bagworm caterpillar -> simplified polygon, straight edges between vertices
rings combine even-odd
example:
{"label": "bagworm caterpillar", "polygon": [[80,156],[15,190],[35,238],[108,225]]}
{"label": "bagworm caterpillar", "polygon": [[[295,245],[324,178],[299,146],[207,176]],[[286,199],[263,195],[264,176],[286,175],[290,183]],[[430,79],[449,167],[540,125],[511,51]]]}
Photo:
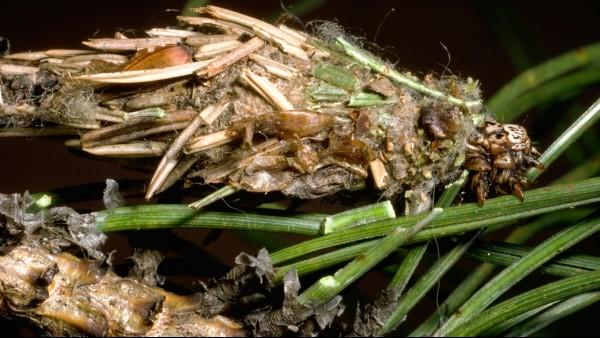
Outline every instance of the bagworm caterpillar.
{"label": "bagworm caterpillar", "polygon": [[438,77],[430,75],[420,79],[408,73],[402,73],[362,48],[350,36],[310,35],[282,24],[275,25],[235,12],[214,6],[196,8],[197,17],[178,17],[182,28],[157,28],[147,31],[148,37],[131,39],[118,32],[113,38],[84,41],[88,49],[62,50],[8,54],[0,60],[1,99],[0,122],[5,126],[43,126],[48,133],[74,133],[81,138],[67,143],[93,155],[115,157],[161,157],[160,162],[150,182],[146,197],[150,198],[183,177],[191,182],[218,184],[254,192],[280,192],[291,197],[310,199],[371,185],[386,197],[404,196],[413,213],[429,208],[434,187],[455,180],[465,168],[471,172],[469,187],[481,203],[490,194],[514,193],[521,198],[527,169],[541,166],[536,159],[538,155],[523,126],[498,124],[485,110],[480,97],[477,81],[450,76]]}

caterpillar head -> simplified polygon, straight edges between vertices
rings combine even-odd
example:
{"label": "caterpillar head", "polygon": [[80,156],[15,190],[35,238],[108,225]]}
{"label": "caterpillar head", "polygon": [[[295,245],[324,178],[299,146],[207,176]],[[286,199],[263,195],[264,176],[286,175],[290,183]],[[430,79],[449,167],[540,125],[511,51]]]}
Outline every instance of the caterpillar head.
{"label": "caterpillar head", "polygon": [[544,169],[537,159],[540,154],[533,146],[526,130],[523,126],[512,124],[502,124],[495,121],[487,121],[469,137],[464,167],[471,172],[470,186],[481,205],[490,193],[495,194],[503,194],[514,193],[518,198],[523,199],[522,188],[529,183],[526,177],[527,171],[533,167]]}

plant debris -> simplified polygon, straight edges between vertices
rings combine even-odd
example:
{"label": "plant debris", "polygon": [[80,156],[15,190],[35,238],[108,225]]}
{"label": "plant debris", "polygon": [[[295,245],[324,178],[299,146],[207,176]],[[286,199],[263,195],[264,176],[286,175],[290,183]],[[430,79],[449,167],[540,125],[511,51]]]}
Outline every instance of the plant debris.
{"label": "plant debris", "polygon": [[347,335],[351,337],[370,337],[375,335],[374,333],[379,332],[398,305],[398,301],[401,295],[401,291],[394,288],[383,288],[380,292],[375,300],[371,304],[366,304],[363,310],[361,311],[360,305],[357,305],[355,322],[354,320],[352,331]]}
{"label": "plant debris", "polygon": [[106,209],[112,209],[125,206],[126,202],[122,196],[119,191],[119,185],[115,180],[111,179],[106,179],[106,186],[103,192],[103,202]]}
{"label": "plant debris", "polygon": [[257,258],[241,252],[237,257],[235,261],[236,265],[224,276],[216,280],[211,280],[207,283],[200,283],[202,290],[199,299],[199,303],[202,304],[202,316],[209,317],[228,311],[230,307],[237,304],[252,305],[260,304],[260,301],[266,299],[270,289],[274,286],[271,281],[273,273],[273,268],[269,254],[264,248],[258,252]]}
{"label": "plant debris", "polygon": [[[149,30],[147,38],[97,38],[82,42],[89,50],[55,50],[9,54],[0,59],[0,126],[7,135],[32,135],[25,127],[67,127],[77,129],[81,139],[68,143],[96,156],[150,158],[163,156],[147,190],[147,199],[182,178],[190,183],[230,185],[236,189],[262,193],[279,191],[290,197],[309,199],[331,195],[344,190],[360,190],[370,185],[386,198],[405,198],[408,213],[416,213],[431,206],[433,189],[454,180],[465,167],[475,173],[470,186],[481,203],[488,194],[513,192],[520,197],[526,169],[537,165],[537,154],[523,129],[499,126],[493,133],[483,132],[487,123],[496,123],[482,106],[477,80],[427,74],[423,79],[393,70],[392,66],[356,46],[360,42],[330,22],[315,28],[315,36],[281,25],[276,26],[217,6],[195,8],[200,17],[178,17],[182,28],[156,28]],[[501,147],[490,148],[491,136],[505,140]],[[164,113],[149,115],[138,111],[159,111]],[[488,139],[475,139],[482,132]]]}
{"label": "plant debris", "polygon": [[[251,314],[246,317],[245,321],[249,326],[254,327],[254,336],[287,336],[291,335],[304,336],[316,336],[322,333],[328,332],[330,334],[335,331],[330,330],[331,332],[325,331],[331,328],[334,319],[342,314],[346,307],[341,302],[343,297],[337,296],[325,304],[317,308],[313,308],[307,305],[300,304],[297,299],[299,290],[301,286],[295,268],[288,272],[284,278],[283,284],[284,300],[281,308],[273,309],[268,308]],[[338,334],[342,330],[337,330]]]}
{"label": "plant debris", "polygon": [[38,210],[34,208],[34,203],[29,194],[0,194],[0,254],[11,250],[13,246],[23,241],[27,241],[34,234],[39,237],[39,241],[51,252],[59,252],[63,248],[74,244],[83,249],[89,256],[102,261],[106,256],[99,250],[106,240],[107,236],[97,231],[95,225],[95,218],[91,215],[81,215],[71,208],[65,207],[58,207],[47,210]]}

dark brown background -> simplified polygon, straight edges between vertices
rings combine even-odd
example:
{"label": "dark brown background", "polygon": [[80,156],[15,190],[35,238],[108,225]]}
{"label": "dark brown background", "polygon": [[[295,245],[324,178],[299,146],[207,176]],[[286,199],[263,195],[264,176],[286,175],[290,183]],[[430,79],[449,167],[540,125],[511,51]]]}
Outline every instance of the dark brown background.
{"label": "dark brown background", "polygon": [[[447,65],[454,73],[479,79],[485,96],[489,97],[503,84],[518,74],[502,44],[486,24],[480,12],[481,2],[464,1],[355,1],[329,0],[326,4],[302,18],[305,22],[315,19],[336,20],[352,32],[373,42],[380,23],[381,27],[376,43],[383,48],[389,59],[396,62],[399,68],[419,73],[431,71],[442,73]],[[79,42],[93,36],[109,37],[117,30],[132,29],[139,34],[144,29],[174,24],[178,9],[182,8],[185,1],[74,1],[68,0],[40,1],[5,1],[0,6],[0,35],[11,39],[12,51],[40,50],[52,48],[80,48]],[[147,179],[147,175],[134,170],[125,169],[115,164],[78,157],[68,152],[59,140],[0,139],[0,192],[46,191],[62,187],[102,181],[109,176],[117,180],[130,179]],[[588,1],[551,2],[544,1],[510,2],[524,30],[520,32],[533,38],[540,48],[533,47],[540,59],[556,55],[576,47],[600,40],[598,21],[600,13],[600,2]],[[213,1],[214,4],[240,11],[263,19],[281,11],[279,1],[237,1]],[[231,264],[233,258],[241,249],[252,250],[237,235],[228,233],[221,237],[218,244],[206,249],[222,264]],[[539,117],[533,113],[523,118],[539,130],[550,127],[557,118]],[[358,284],[358,289],[377,290],[384,285],[384,279],[371,277]],[[206,232],[179,234],[197,242],[206,236]],[[591,320],[594,310],[571,319],[571,325],[577,320]],[[100,203],[86,203],[83,208],[100,208]],[[113,245],[126,242],[123,237],[115,237]],[[539,140],[543,150],[551,139]],[[382,24],[382,19],[391,8],[395,9]],[[457,281],[458,275],[450,279],[453,286]],[[471,266],[467,264],[462,269],[465,273]],[[224,268],[217,263],[215,269],[219,271]],[[560,333],[560,327],[556,327],[554,333]],[[583,331],[578,334],[592,334]]]}

